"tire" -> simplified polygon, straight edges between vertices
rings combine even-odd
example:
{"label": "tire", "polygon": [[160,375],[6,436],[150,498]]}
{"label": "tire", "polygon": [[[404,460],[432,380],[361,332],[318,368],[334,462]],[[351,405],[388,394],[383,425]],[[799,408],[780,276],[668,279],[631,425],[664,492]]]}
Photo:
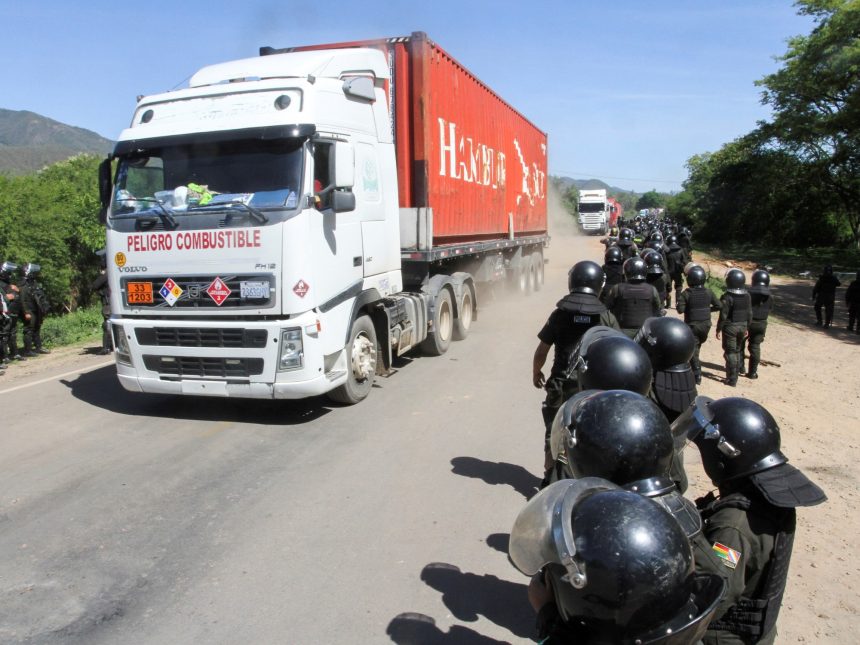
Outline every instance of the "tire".
{"label": "tire", "polygon": [[526,271],[526,285],[525,294],[530,294],[536,291],[536,267],[530,255],[525,269]]}
{"label": "tire", "polygon": [[463,340],[468,336],[474,317],[475,306],[472,291],[468,285],[464,285],[463,297],[460,303],[459,312],[459,316],[454,320],[453,337],[454,340]]}
{"label": "tire", "polygon": [[543,257],[541,252],[535,252],[532,256],[532,261],[535,268],[535,291],[540,291],[544,283],[544,266]]}
{"label": "tire", "polygon": [[349,339],[345,349],[347,353],[347,381],[336,389],[328,393],[328,397],[335,402],[350,405],[356,404],[368,396],[372,388],[376,371],[377,357],[377,340],[376,333],[371,320],[367,315],[361,315],[352,323]]}
{"label": "tire", "polygon": [[448,349],[452,340],[454,324],[454,314],[451,293],[448,288],[442,288],[438,293],[435,300],[432,330],[421,344],[422,353],[432,356],[439,356],[445,353]]}

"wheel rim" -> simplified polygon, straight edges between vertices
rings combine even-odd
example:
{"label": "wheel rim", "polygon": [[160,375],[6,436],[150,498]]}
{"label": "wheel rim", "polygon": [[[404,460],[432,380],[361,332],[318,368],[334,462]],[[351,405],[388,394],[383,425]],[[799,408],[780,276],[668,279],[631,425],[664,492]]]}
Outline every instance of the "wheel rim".
{"label": "wheel rim", "polygon": [[438,321],[439,321],[438,328],[436,332],[440,339],[444,342],[448,341],[451,338],[453,325],[453,319],[450,302],[447,300],[443,300],[440,304],[439,316]]}
{"label": "wheel rim", "polygon": [[526,292],[528,284],[528,276],[526,270],[521,270],[519,274],[518,281],[518,287],[521,292]]}
{"label": "wheel rim", "polygon": [[357,381],[364,381],[375,373],[376,360],[376,349],[374,344],[366,334],[362,332],[355,337],[352,347],[351,360],[353,374]]}
{"label": "wheel rim", "polygon": [[532,264],[529,268],[528,277],[528,281],[527,285],[528,291],[534,291],[535,284],[536,278],[535,274],[536,270]]}
{"label": "wheel rim", "polygon": [[473,307],[471,294],[468,290],[463,297],[460,312],[460,324],[463,329],[467,331],[470,327],[473,319]]}

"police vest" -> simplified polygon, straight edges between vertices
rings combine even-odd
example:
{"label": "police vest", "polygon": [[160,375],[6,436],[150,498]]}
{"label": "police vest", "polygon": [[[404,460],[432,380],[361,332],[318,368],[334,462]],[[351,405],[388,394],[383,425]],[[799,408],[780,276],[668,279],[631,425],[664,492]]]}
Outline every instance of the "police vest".
{"label": "police vest", "polygon": [[[736,635],[758,639],[770,633],[776,624],[786,585],[795,532],[796,513],[787,509],[779,509],[783,511],[778,532],[775,537],[773,552],[765,574],[759,585],[759,591],[754,598],[744,596],[719,619],[710,623],[707,629],[728,631]],[[751,501],[741,493],[736,493],[724,499],[718,499],[701,510],[702,519],[706,520],[722,508],[736,508],[746,511],[752,506]]]}
{"label": "police vest", "polygon": [[653,306],[654,287],[647,283],[624,283],[619,286],[619,300],[614,309],[621,328],[626,329],[635,329],[641,327],[645,320],[655,314]]}
{"label": "police vest", "polygon": [[727,294],[731,302],[731,310],[729,318],[729,322],[734,323],[747,323],[749,319],[749,314],[751,307],[750,295],[746,291],[742,294]]}
{"label": "police vest", "polygon": [[711,298],[709,290],[704,287],[691,287],[689,291],[689,297],[687,306],[684,313],[684,317],[685,322],[695,322],[710,321],[710,308]]}
{"label": "police vest", "polygon": [[685,263],[685,252],[680,247],[674,250],[670,250],[668,254],[670,272],[674,275],[679,275],[683,274],[683,270]]}
{"label": "police vest", "polygon": [[656,289],[662,301],[665,299],[667,286],[664,278],[664,274],[650,274],[646,276],[646,282]]}
{"label": "police vest", "polygon": [[753,320],[762,321],[767,320],[771,307],[771,300],[770,296],[761,294],[751,294],[751,298],[752,316]]}

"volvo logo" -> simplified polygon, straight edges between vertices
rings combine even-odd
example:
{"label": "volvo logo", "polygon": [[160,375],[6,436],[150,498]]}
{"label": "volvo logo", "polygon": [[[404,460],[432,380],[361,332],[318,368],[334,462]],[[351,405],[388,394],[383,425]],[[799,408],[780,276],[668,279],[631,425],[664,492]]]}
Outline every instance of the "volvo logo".
{"label": "volvo logo", "polygon": [[125,273],[144,273],[148,271],[148,267],[142,266],[122,266],[124,267],[119,267],[119,271]]}

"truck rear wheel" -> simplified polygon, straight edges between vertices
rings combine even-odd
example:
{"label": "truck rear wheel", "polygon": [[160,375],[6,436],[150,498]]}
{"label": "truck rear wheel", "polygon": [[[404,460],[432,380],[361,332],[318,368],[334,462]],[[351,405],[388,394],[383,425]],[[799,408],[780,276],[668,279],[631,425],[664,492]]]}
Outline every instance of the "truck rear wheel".
{"label": "truck rear wheel", "polygon": [[436,296],[434,306],[433,326],[432,330],[421,344],[421,349],[426,355],[439,356],[445,353],[449,348],[453,335],[454,319],[451,292],[446,288],[442,288]]}
{"label": "truck rear wheel", "polygon": [[462,340],[466,338],[469,332],[474,316],[474,302],[471,290],[468,286],[464,286],[463,295],[459,309],[459,315],[455,320],[453,331],[453,340]]}
{"label": "truck rear wheel", "polygon": [[373,385],[377,361],[377,340],[376,333],[371,320],[367,315],[361,315],[353,322],[351,327],[349,341],[345,349],[347,353],[347,381],[336,389],[328,393],[328,397],[335,402],[351,405],[359,402],[368,396]]}
{"label": "truck rear wheel", "polygon": [[544,265],[542,253],[538,251],[532,254],[531,258],[535,273],[535,277],[534,290],[539,292],[542,287],[544,282]]}

